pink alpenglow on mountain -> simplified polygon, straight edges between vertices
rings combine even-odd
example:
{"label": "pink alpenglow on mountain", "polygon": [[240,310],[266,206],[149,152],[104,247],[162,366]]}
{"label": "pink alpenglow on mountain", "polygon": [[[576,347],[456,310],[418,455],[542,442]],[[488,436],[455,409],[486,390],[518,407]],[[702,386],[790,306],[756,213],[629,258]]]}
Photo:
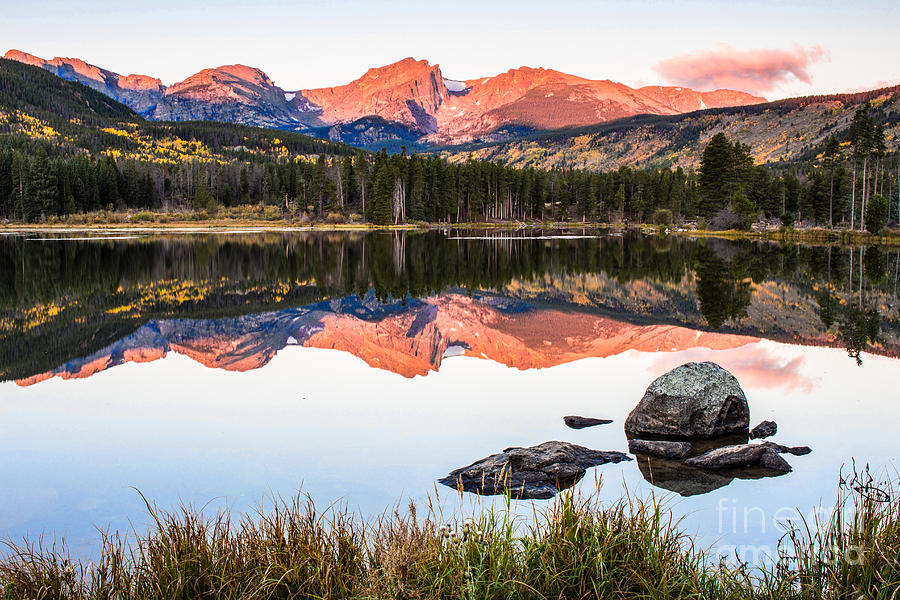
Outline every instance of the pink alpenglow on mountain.
{"label": "pink alpenglow on mountain", "polygon": [[56,58],[50,61],[12,49],[4,57],[43,68],[67,79],[78,81],[124,103],[146,118],[158,120],[212,120],[300,131],[316,127],[346,125],[373,115],[406,128],[412,135],[432,144],[459,143],[480,139],[506,129],[529,131],[588,126],[641,114],[668,115],[729,106],[739,106],[766,102],[764,98],[733,90],[700,92],[684,87],[649,86],[636,89],[608,80],[592,80],[550,69],[521,67],[493,76],[462,80],[446,78],[439,66],[409,57],[389,65],[369,69],[359,78],[347,84],[333,87],[287,91],[275,84],[262,70],[240,64],[206,69],[166,88],[159,80],[143,75],[121,76],[78,59]]}
{"label": "pink alpenglow on mountain", "polygon": [[436,123],[434,116],[449,97],[450,93],[445,84],[438,65],[431,66],[426,60],[417,61],[412,58],[407,58],[396,63],[382,67],[369,69],[362,77],[348,84],[336,87],[302,90],[303,96],[322,108],[322,119],[329,123],[354,121],[364,116],[374,115],[415,127],[423,131],[434,131]]}
{"label": "pink alpenglow on mountain", "polygon": [[494,76],[460,81],[445,78],[438,65],[407,58],[390,65],[370,69],[360,78],[344,86],[306,90],[301,93],[322,109],[322,119],[329,123],[353,121],[367,115],[374,115],[412,127],[427,135],[426,141],[437,143],[468,141],[504,126],[517,126],[535,129],[553,129],[591,125],[638,114],[668,115],[705,109],[761,103],[767,100],[743,92],[728,90],[700,92],[685,88],[655,86],[636,90],[625,85],[607,80],[591,80],[549,69],[522,67]]}
{"label": "pink alpenglow on mountain", "polygon": [[80,83],[127,105],[137,112],[142,113],[152,109],[162,97],[165,89],[160,80],[149,76],[135,74],[124,76],[88,63],[80,59],[57,57],[48,61],[36,56],[16,50],[10,50],[5,54],[4,58],[42,68],[62,78]]}

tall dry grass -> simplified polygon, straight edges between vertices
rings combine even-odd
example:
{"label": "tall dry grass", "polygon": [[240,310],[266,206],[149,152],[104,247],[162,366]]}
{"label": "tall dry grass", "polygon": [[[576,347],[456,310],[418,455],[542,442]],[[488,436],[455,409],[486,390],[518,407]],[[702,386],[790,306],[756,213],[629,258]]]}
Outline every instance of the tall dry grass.
{"label": "tall dry grass", "polygon": [[233,520],[226,511],[210,515],[186,506],[168,512],[146,502],[154,525],[143,535],[103,534],[96,564],[71,559],[64,546],[44,542],[9,544],[0,568],[2,598],[94,600],[267,599],[297,598],[320,599],[381,598],[414,599],[748,599],[900,599],[900,507],[897,482],[876,482],[865,472],[843,482],[839,504],[827,523],[805,523],[790,532],[789,550],[775,565],[756,567],[715,562],[684,533],[664,502],[627,497],[608,505],[567,492],[526,519],[516,517],[508,499],[506,508],[486,509],[469,519],[447,518],[432,504],[389,512],[370,522],[336,505],[320,512],[305,495],[276,500],[272,508]]}

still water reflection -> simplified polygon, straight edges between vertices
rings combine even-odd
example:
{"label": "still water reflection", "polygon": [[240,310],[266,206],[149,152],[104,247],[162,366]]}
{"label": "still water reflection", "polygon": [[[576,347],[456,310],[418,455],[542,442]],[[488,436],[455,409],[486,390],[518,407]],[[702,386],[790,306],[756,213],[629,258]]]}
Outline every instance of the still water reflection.
{"label": "still water reflection", "polygon": [[[325,505],[339,499],[371,515],[404,498],[438,493],[449,508],[495,502],[489,498],[461,498],[434,483],[453,469],[506,448],[562,439],[596,449],[627,451],[622,423],[653,377],[689,360],[714,360],[737,375],[750,401],[752,426],[765,418],[779,422],[778,443],[812,446],[811,456],[790,457],[793,473],[770,479],[682,471],[640,461],[597,466],[577,486],[586,490],[613,499],[623,492],[670,494],[672,506],[706,542],[720,547],[773,545],[781,535],[775,523],[833,500],[840,468],[851,460],[890,469],[900,447],[893,384],[900,376],[896,251],[630,236],[578,237],[500,233],[387,233],[145,236],[125,240],[0,237],[0,448],[6,459],[0,467],[0,535],[16,537],[47,532],[64,535],[78,551],[89,552],[99,526],[145,525],[144,509],[134,487],[168,508],[180,501],[247,509],[271,494],[293,494],[300,486]],[[565,427],[561,417],[569,413],[613,419],[613,424],[576,431]]]}

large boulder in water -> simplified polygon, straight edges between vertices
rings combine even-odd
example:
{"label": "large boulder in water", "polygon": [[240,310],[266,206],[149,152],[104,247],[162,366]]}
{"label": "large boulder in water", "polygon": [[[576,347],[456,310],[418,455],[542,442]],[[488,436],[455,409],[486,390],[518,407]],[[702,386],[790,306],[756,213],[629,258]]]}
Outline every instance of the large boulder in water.
{"label": "large boulder in water", "polygon": [[747,400],[736,378],[721,366],[711,362],[687,363],[672,370],[653,381],[637,406],[630,414],[625,423],[625,431],[629,437],[650,437],[684,439],[711,438],[732,434],[749,434],[749,408]]}

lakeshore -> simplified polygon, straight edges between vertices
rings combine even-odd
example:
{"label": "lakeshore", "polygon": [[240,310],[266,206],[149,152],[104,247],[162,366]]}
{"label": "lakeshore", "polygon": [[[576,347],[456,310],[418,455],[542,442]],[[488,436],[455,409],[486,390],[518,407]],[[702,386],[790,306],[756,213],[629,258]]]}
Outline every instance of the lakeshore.
{"label": "lakeshore", "polygon": [[36,541],[6,542],[7,550],[0,560],[0,582],[4,597],[69,600],[206,598],[319,598],[323,599],[458,598],[544,600],[548,598],[620,598],[627,599],[688,598],[802,600],[862,597],[872,600],[894,599],[900,586],[900,510],[896,482],[878,487],[865,478],[841,483],[836,506],[820,523],[788,524],[777,555],[760,567],[713,556],[693,541],[663,501],[625,498],[607,504],[567,493],[524,520],[513,515],[509,497],[506,506],[470,515],[444,515],[432,505],[388,511],[369,521],[337,504],[321,510],[304,494],[274,501],[270,509],[235,519],[227,511],[210,514],[187,505],[167,512],[142,496],[154,524],[148,532],[104,533],[95,563],[71,558],[64,544]]}
{"label": "lakeshore", "polygon": [[127,214],[105,219],[95,217],[45,223],[30,223],[14,222],[0,223],[0,235],[16,233],[64,233],[68,232],[109,233],[123,232],[148,234],[157,233],[226,233],[329,231],[348,232],[389,231],[474,230],[542,230],[566,232],[585,231],[604,233],[638,230],[645,234],[662,236],[669,235],[703,238],[762,240],[819,245],[869,245],[900,246],[900,230],[884,230],[879,234],[843,228],[830,229],[817,227],[752,230],[714,230],[639,223],[622,224],[597,222],[550,221],[470,222],[458,223],[430,222],[416,222],[393,225],[378,225],[366,222],[299,222],[295,219],[197,218],[158,213],[159,221],[147,218],[133,219]]}

